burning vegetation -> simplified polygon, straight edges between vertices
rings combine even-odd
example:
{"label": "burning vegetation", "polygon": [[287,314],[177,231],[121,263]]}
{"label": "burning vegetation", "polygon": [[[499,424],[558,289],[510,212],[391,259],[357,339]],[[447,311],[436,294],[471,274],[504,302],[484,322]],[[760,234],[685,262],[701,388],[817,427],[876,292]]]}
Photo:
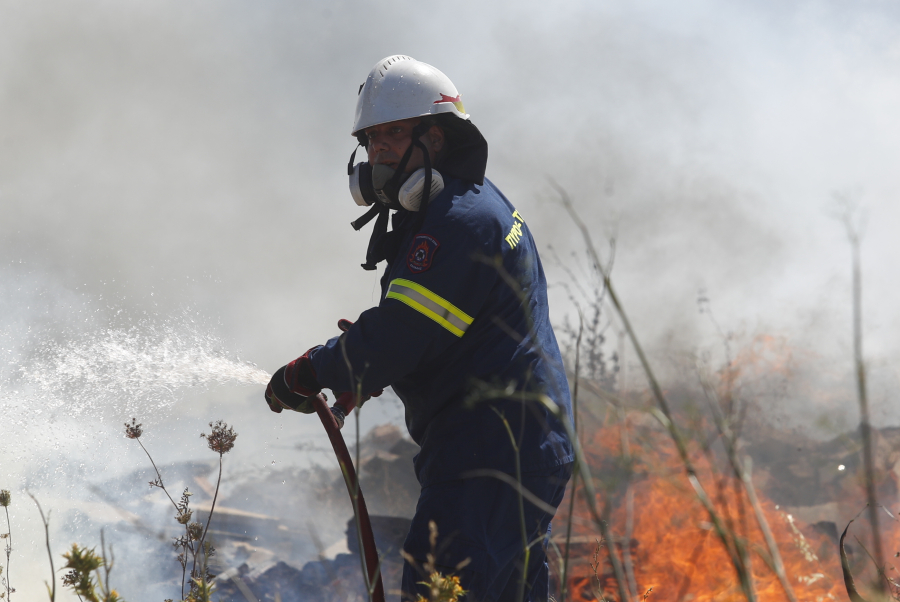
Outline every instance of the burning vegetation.
{"label": "burning vegetation", "polygon": [[[900,469],[900,429],[872,430],[869,416],[862,348],[858,229],[849,206],[843,218],[853,253],[853,317],[855,369],[861,423],[858,434],[820,445],[776,428],[777,417],[760,412],[760,399],[741,389],[748,373],[765,371],[788,374],[788,364],[765,357],[773,339],[762,337],[734,356],[732,339],[719,329],[703,295],[697,302],[722,335],[725,361],[721,369],[712,371],[706,361],[696,360],[692,369],[679,371],[665,391],[652,367],[610,280],[611,262],[602,262],[587,227],[576,213],[565,191],[557,186],[562,203],[582,233],[594,283],[590,296],[582,285],[569,297],[579,308],[586,304],[577,329],[568,328],[576,421],[580,450],[569,499],[562,503],[558,517],[567,525],[565,535],[554,537],[562,599],[633,600],[655,597],[679,602],[700,599],[745,599],[751,602],[776,596],[791,601],[840,599],[842,581],[852,602],[863,602],[851,576],[863,571],[873,599],[900,598],[897,568],[885,560],[885,548],[896,550],[891,556],[900,558],[900,531],[896,518]],[[620,341],[629,343],[648,386],[647,391],[621,391],[616,379],[622,359],[620,353],[604,360],[604,332],[614,322],[620,331]],[[866,510],[869,528],[856,534],[850,550],[837,537],[838,525],[849,524]],[[759,493],[751,471],[756,458],[768,477],[787,467],[790,474],[778,479],[762,479]],[[809,520],[800,520],[785,504],[811,497],[824,495],[826,502],[796,508]],[[578,411],[578,391],[586,388],[603,402]],[[845,473],[853,465],[853,486],[835,486],[834,473]],[[612,319],[601,320],[601,306],[612,308]],[[588,378],[582,383],[582,364],[587,366]],[[830,463],[836,454],[846,461]]]}
{"label": "burning vegetation", "polygon": [[[692,438],[689,447],[695,473],[689,476],[669,435],[643,413],[632,411],[621,413],[608,406],[602,413],[582,412],[583,446],[597,490],[594,501],[608,525],[605,533],[590,518],[582,482],[576,486],[574,511],[570,515],[571,499],[564,500],[556,519],[553,542],[560,564],[566,552],[564,525],[572,519],[567,587],[573,600],[603,600],[620,599],[623,580],[628,598],[678,602],[697,600],[747,599],[734,559],[748,572],[752,600],[846,600],[837,540],[842,518],[865,507],[860,491],[861,473],[839,469],[838,459],[854,455],[841,440],[815,444],[796,435],[790,444],[785,434],[758,428],[748,458],[757,452],[756,479],[767,481],[753,497],[727,464],[724,451],[715,442]],[[889,440],[894,464],[882,486],[883,500],[897,504],[897,458],[900,454],[900,429],[888,429],[881,435]],[[838,478],[812,490],[807,479],[799,478],[791,482],[791,471],[804,472],[808,464],[827,464]],[[871,537],[862,529],[852,547],[853,571],[872,573],[864,549]],[[693,477],[703,484],[727,537],[720,536],[690,482]],[[900,550],[900,532],[895,521],[884,520],[884,540],[889,549]],[[777,549],[785,580],[779,581],[777,566],[756,512],[762,515]],[[809,445],[794,457],[772,458],[766,451],[791,447]],[[782,483],[772,478],[773,473],[788,480]]]}

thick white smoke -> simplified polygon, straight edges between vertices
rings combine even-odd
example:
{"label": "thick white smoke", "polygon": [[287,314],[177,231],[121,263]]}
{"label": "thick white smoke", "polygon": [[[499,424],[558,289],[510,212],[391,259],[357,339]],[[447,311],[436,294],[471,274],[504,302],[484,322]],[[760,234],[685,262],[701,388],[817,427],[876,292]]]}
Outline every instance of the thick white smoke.
{"label": "thick white smoke", "polygon": [[[376,59],[402,52],[438,66],[453,80],[491,147],[488,175],[520,209],[544,252],[556,318],[572,313],[563,288],[567,267],[583,274],[583,247],[547,180],[566,187],[603,249],[610,234],[617,240],[614,276],[632,319],[660,365],[673,364],[673,351],[699,355],[721,347],[719,330],[746,342],[763,333],[786,340],[805,388],[825,381],[833,396],[787,395],[793,418],[808,427],[820,417],[852,426],[849,250],[840,224],[832,216],[834,192],[847,192],[867,210],[868,222],[863,241],[864,314],[874,413],[884,425],[900,422],[892,392],[898,383],[896,244],[900,82],[900,14],[887,2],[693,2],[451,3],[435,6],[404,0],[385,5],[348,2],[112,2],[97,0],[39,3],[5,0],[0,2],[0,242],[3,314],[0,318],[0,475],[19,500],[11,516],[26,531],[16,553],[41,538],[34,512],[21,490],[27,483],[58,503],[103,471],[128,472],[146,460],[120,436],[122,418],[144,421],[164,463],[204,456],[192,446],[209,419],[239,423],[234,465],[259,467],[311,461],[291,446],[322,437],[317,423],[268,413],[261,397],[263,376],[246,362],[269,372],[336,333],[336,319],[354,317],[378,301],[377,275],[360,270],[368,237],[349,228],[358,211],[346,189],[344,166],[355,143],[349,133],[358,86]],[[363,421],[402,420],[398,404],[382,398]],[[19,563],[28,567],[36,596],[46,575],[38,549]],[[720,329],[697,311],[700,296],[710,299]],[[84,478],[61,477],[83,464]]]}

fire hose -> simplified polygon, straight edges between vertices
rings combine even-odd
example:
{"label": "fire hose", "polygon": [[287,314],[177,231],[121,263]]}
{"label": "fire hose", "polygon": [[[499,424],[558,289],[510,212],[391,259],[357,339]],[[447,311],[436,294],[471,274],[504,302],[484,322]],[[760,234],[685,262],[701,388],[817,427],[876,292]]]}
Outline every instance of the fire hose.
{"label": "fire hose", "polygon": [[314,407],[325,429],[338,460],[355,512],[357,527],[357,532],[364,561],[364,570],[367,577],[366,582],[370,589],[372,602],[385,602],[378,555],[373,532],[365,501],[357,477],[351,457],[340,431],[344,423],[344,418],[355,408],[356,402],[353,392],[342,394],[336,401],[333,407],[329,408],[325,395],[320,393],[314,399]]}

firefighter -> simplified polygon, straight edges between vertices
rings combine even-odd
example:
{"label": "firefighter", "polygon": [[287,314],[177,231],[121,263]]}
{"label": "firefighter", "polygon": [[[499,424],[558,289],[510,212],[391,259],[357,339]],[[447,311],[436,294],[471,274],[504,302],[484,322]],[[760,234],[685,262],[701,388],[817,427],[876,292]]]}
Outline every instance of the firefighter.
{"label": "firefighter", "polygon": [[[313,348],[276,372],[265,394],[270,409],[315,412],[309,399],[326,387],[336,393],[356,390],[363,401],[389,385],[403,402],[409,435],[421,448],[413,463],[422,490],[404,549],[416,563],[405,562],[403,575],[403,601],[429,595],[420,572],[428,554],[437,551],[436,568],[445,574],[458,574],[469,601],[518,601],[517,594],[524,578],[525,600],[547,601],[549,586],[545,547],[553,509],[560,503],[571,472],[573,450],[561,420],[572,420],[569,392],[559,348],[549,320],[545,275],[526,219],[486,177],[487,143],[466,112],[457,89],[440,70],[406,56],[396,55],[378,62],[360,88],[352,133],[367,153],[368,161],[348,166],[351,194],[357,204],[371,208],[353,227],[375,220],[364,269],[385,261],[379,305],[367,310],[339,336]],[[523,487],[545,502],[541,507],[525,500],[520,512],[520,493],[513,479],[519,479]],[[436,551],[429,543],[429,521],[436,523],[440,537]],[[531,547],[527,566],[521,526],[523,519]],[[543,395],[555,402],[560,418],[540,399]]]}

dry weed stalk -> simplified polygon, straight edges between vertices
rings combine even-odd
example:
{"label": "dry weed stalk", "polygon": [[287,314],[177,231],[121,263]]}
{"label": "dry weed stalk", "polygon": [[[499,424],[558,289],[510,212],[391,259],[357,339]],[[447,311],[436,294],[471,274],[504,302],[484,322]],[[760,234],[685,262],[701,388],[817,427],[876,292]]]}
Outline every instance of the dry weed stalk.
{"label": "dry weed stalk", "polygon": [[593,585],[595,596],[600,602],[606,602],[603,596],[602,583],[599,573],[602,562],[600,558],[600,552],[602,548],[603,541],[599,539],[595,539],[596,544],[590,563],[593,575],[592,585]]}
{"label": "dry weed stalk", "polygon": [[45,539],[46,547],[50,563],[51,573],[52,585],[45,583],[51,602],[55,602],[56,586],[55,572],[49,536],[49,513],[45,516],[39,502],[34,495],[27,491],[28,494],[38,507],[45,533]]}
{"label": "dry weed stalk", "polygon": [[[891,519],[896,520],[889,511],[878,503],[876,492],[876,473],[873,455],[872,434],[867,389],[866,365],[863,354],[862,309],[861,240],[865,217],[857,202],[845,193],[835,193],[834,197],[839,207],[837,218],[843,223],[851,250],[852,292],[852,317],[854,368],[858,401],[860,409],[860,425],[864,470],[864,486],[867,503],[865,510],[872,534],[872,553],[858,539],[856,539],[876,568],[877,577],[874,581],[875,596],[877,600],[900,599],[900,583],[888,577],[879,524],[879,508],[883,509]],[[840,538],[839,548],[845,585],[852,602],[865,602],[856,589],[843,543],[850,525],[854,522],[855,518],[847,524]]]}
{"label": "dry weed stalk", "polygon": [[[11,497],[10,490],[0,490],[0,504],[4,509],[6,515],[7,525],[7,532],[0,535],[5,540],[6,565],[5,570],[6,574],[2,576],[2,583],[7,592],[0,592],[0,598],[11,599],[11,593],[16,591],[12,588],[9,579],[9,569],[12,549],[11,526],[9,518],[8,508],[11,502]],[[4,567],[0,564],[0,574],[4,573]]]}
{"label": "dry weed stalk", "polygon": [[[561,602],[566,602],[568,595],[568,582],[570,555],[571,541],[574,513],[575,494],[570,495],[568,514],[568,518],[566,526],[565,549],[560,568]],[[578,404],[580,361],[580,351],[583,332],[583,316],[579,310],[579,327],[575,345],[574,372],[574,381],[572,393],[573,419],[573,431],[578,434]],[[577,459],[573,469],[571,491],[574,492],[577,487],[578,477]]]}
{"label": "dry weed stalk", "polygon": [[[127,438],[138,441],[154,468],[157,478],[149,483],[150,487],[162,489],[176,510],[175,521],[184,526],[185,532],[174,540],[174,547],[181,550],[177,559],[182,568],[181,597],[185,602],[209,602],[210,596],[214,591],[214,575],[209,572],[208,560],[216,553],[215,548],[207,538],[221,482],[224,455],[233,449],[237,434],[234,429],[221,420],[208,423],[212,430],[209,434],[201,433],[200,437],[205,439],[210,450],[219,455],[219,470],[213,498],[205,527],[202,523],[191,521],[194,512],[190,507],[191,492],[186,487],[178,503],[174,501],[163,482],[162,476],[152,457],[140,439],[143,433],[142,425],[134,417],[130,423],[125,423],[125,434]],[[189,579],[190,588],[185,598],[185,587]],[[190,556],[191,566],[190,574],[186,571]]]}
{"label": "dry weed stalk", "polygon": [[[721,397],[701,367],[697,367],[700,383],[706,397],[717,432],[724,445],[728,462],[735,479],[735,494],[742,507],[743,498],[740,494],[739,486],[743,487],[752,508],[757,524],[763,535],[768,556],[761,555],[776,575],[789,602],[796,602],[796,596],[786,574],[782,558],[769,524],[762,510],[751,478],[752,468],[752,461],[748,455],[742,463],[739,457],[739,432],[746,404],[741,404],[739,409],[736,407],[733,388],[734,380],[730,367],[732,363],[726,340],[726,372],[724,380],[725,392]],[[708,307],[704,311],[715,322]],[[715,463],[710,456],[709,465],[714,468]],[[749,568],[749,554],[744,559]],[[747,533],[747,527],[743,524],[743,531]],[[709,445],[705,448],[711,453]]]}
{"label": "dry weed stalk", "polygon": [[[361,513],[360,503],[361,493],[359,484],[361,477],[362,468],[360,458],[361,449],[360,416],[361,408],[366,399],[362,391],[363,377],[368,364],[364,367],[363,374],[356,376],[346,348],[346,338],[340,337],[342,356],[348,371],[350,382],[355,384],[355,403],[354,407],[355,425],[355,471],[353,466],[345,466],[339,455],[338,460],[343,478],[350,494],[356,530],[357,542],[362,573],[367,595],[369,602],[383,602],[384,596],[381,569],[381,558],[376,562],[376,566],[370,568],[366,559],[363,525],[360,517]],[[342,418],[338,428],[342,428],[344,423]]]}
{"label": "dry weed stalk", "polygon": [[[851,249],[852,261],[852,310],[854,365],[856,378],[858,401],[860,409],[860,427],[863,446],[863,455],[865,475],[865,490],[868,506],[868,518],[872,533],[874,553],[874,561],[879,571],[883,571],[885,564],[878,518],[878,503],[875,488],[875,470],[872,452],[872,438],[867,391],[866,368],[863,356],[862,313],[861,299],[862,295],[862,287],[860,261],[860,250],[863,225],[859,209],[848,197],[838,195],[838,201],[844,205],[841,217]],[[885,595],[887,591],[884,582],[880,579],[875,582],[879,594]]]}

